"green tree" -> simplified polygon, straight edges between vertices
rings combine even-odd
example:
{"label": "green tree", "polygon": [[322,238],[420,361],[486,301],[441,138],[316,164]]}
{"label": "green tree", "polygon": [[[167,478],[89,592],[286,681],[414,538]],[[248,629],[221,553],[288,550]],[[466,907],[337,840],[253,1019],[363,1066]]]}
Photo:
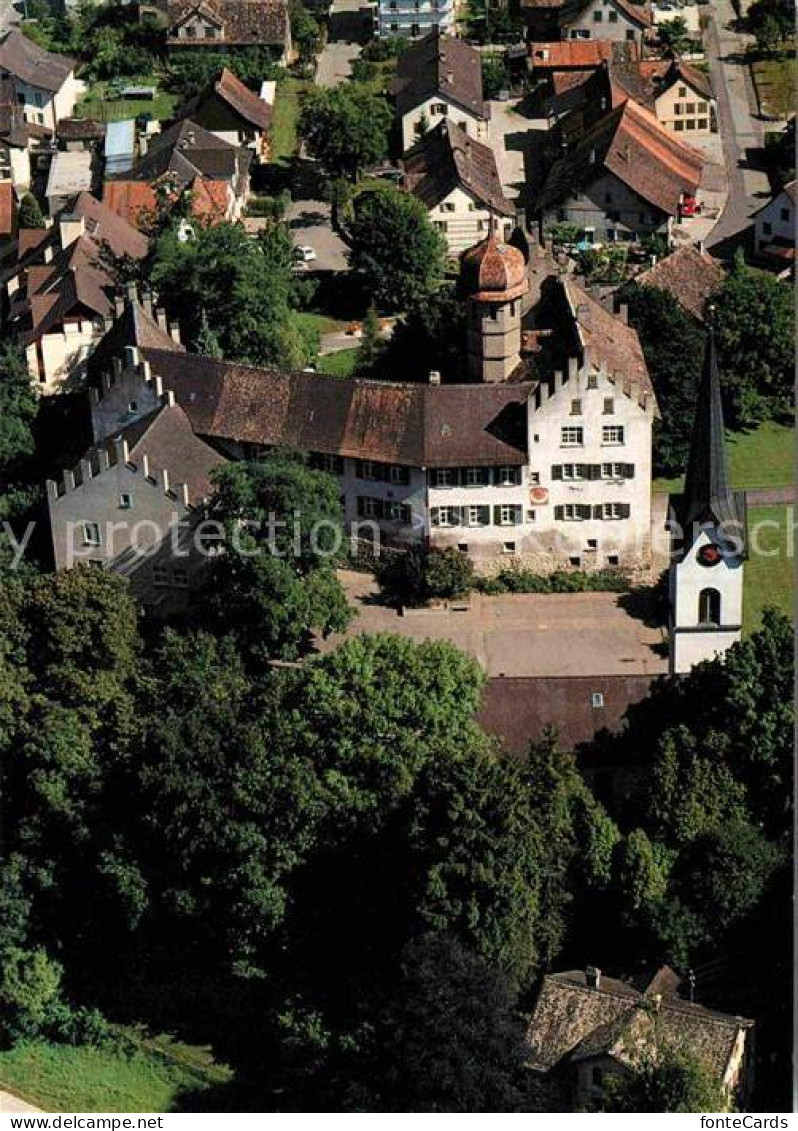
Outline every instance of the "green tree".
{"label": "green tree", "polygon": [[758,47],[767,55],[775,54],[794,33],[794,10],[789,0],[755,0],[746,11],[746,21],[749,31],[755,36]]}
{"label": "green tree", "polygon": [[41,209],[37,200],[31,193],[25,193],[21,199],[18,214],[18,225],[20,229],[45,229],[45,222]]}
{"label": "green tree", "polygon": [[0,1032],[8,1040],[45,1036],[55,1008],[60,1003],[62,968],[40,947],[27,951],[14,946],[0,953]]}
{"label": "green tree", "polygon": [[361,340],[358,350],[356,361],[356,371],[361,374],[369,375],[383,352],[383,343],[381,339],[379,318],[376,310],[372,304],[367,311],[363,323]]}
{"label": "green tree", "polygon": [[298,52],[301,62],[310,62],[317,55],[321,45],[321,28],[318,21],[301,0],[291,0],[289,7],[292,43]]}
{"label": "green tree", "polygon": [[429,936],[409,945],[403,952],[401,974],[391,1003],[378,1023],[376,1041],[380,1052],[372,1074],[372,1087],[379,1092],[372,1110],[432,1112],[506,1112],[523,1110],[522,1072],[523,1026],[514,1008],[514,998],[498,972],[451,937]]}
{"label": "green tree", "polygon": [[506,88],[508,84],[508,77],[506,65],[503,59],[497,56],[482,56],[482,72],[483,96],[487,99],[494,99],[502,89]]}
{"label": "green tree", "polygon": [[452,284],[445,282],[438,289],[411,303],[402,317],[397,320],[393,333],[387,344],[381,369],[388,377],[401,374],[403,379],[427,381],[431,371],[440,372],[442,381],[457,381],[462,375],[461,368],[466,319],[464,305]]}
{"label": "green tree", "polygon": [[605,1111],[633,1113],[652,1112],[680,1113],[723,1112],[728,1111],[729,1101],[720,1082],[710,1068],[684,1049],[667,1049],[659,1055],[650,1055],[635,1070],[623,1075],[615,1075],[609,1084],[607,1098],[600,1108]]}
{"label": "green tree", "polygon": [[366,287],[383,310],[400,311],[421,303],[438,288],[443,277],[446,247],[442,236],[433,228],[423,204],[416,198],[390,187],[380,191],[372,190],[359,193],[354,200],[353,216],[349,224],[350,260],[354,269],[362,273]]}
{"label": "green tree", "polygon": [[658,24],[656,29],[658,37],[666,53],[677,58],[689,50],[691,41],[689,30],[685,19],[679,15]]}
{"label": "green tree", "polygon": [[724,388],[730,393],[731,425],[749,426],[769,417],[777,417],[791,410],[793,389],[794,331],[795,307],[793,289],[770,275],[749,269],[738,259],[731,274],[713,298],[717,345]]}
{"label": "green tree", "polygon": [[274,658],[293,659],[305,648],[310,631],[326,634],[344,629],[350,616],[344,593],[333,568],[343,540],[343,515],[336,480],[307,466],[301,458],[285,453],[257,463],[233,463],[219,470],[211,509],[214,518],[226,531],[226,551],[213,562],[208,595],[208,610],[221,631],[235,631],[240,644],[254,662]]}
{"label": "green tree", "polygon": [[619,300],[628,305],[630,325],[638,332],[660,411],[660,417],[654,428],[654,468],[658,474],[681,474],[686,464],[693,424],[698,383],[702,371],[706,334],[670,293],[651,287],[642,287],[633,282],[623,287],[618,295]]}
{"label": "green tree", "polygon": [[38,402],[22,351],[13,342],[7,342],[0,347],[0,519],[12,518],[31,495],[27,488],[24,466],[33,454],[35,446],[33,428],[38,409]]}
{"label": "green tree", "polygon": [[292,242],[287,228],[281,223],[271,224],[254,241],[240,225],[226,223],[197,230],[195,238],[181,243],[173,229],[164,233],[155,244],[149,281],[155,290],[168,298],[170,310],[179,319],[188,340],[197,341],[205,321],[209,324],[224,357],[256,364],[277,364],[299,368],[311,358],[312,351],[293,309]]}
{"label": "green tree", "polygon": [[365,167],[380,161],[387,156],[392,117],[389,105],[383,97],[372,93],[367,87],[352,82],[329,88],[314,87],[304,96],[298,123],[298,132],[304,140],[311,155],[318,159],[331,177],[345,176],[355,181]]}
{"label": "green tree", "polygon": [[473,587],[474,579],[474,570],[470,558],[455,548],[451,547],[447,549],[430,552],[425,559],[424,583],[427,594],[432,598],[458,598],[467,595]]}

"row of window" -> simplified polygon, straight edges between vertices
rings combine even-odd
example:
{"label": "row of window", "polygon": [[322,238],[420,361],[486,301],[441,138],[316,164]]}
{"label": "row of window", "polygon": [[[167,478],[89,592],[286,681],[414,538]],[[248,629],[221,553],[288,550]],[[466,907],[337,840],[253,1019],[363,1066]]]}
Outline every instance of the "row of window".
{"label": "row of window", "polygon": [[412,520],[412,510],[409,504],[372,497],[357,496],[357,515],[363,518],[406,524],[410,524]]}
{"label": "row of window", "polygon": [[[188,38],[198,38],[198,28],[195,26],[188,26],[181,29],[178,36]],[[201,38],[210,39],[217,38],[217,29],[206,25],[203,30],[203,34]]]}
{"label": "row of window", "polygon": [[677,116],[684,115],[707,114],[709,109],[707,102],[689,102],[685,103],[674,103],[674,112]]}
{"label": "row of window", "polygon": [[189,576],[188,571],[184,568],[176,568],[171,570],[171,577],[169,570],[164,566],[155,566],[153,569],[153,578],[154,584],[158,587],[163,587],[171,585],[177,588],[187,588],[189,584]]}
{"label": "row of window", "polygon": [[707,118],[700,118],[698,119],[688,119],[685,121],[677,120],[673,122],[674,132],[682,132],[686,129],[686,131],[708,129],[709,123]]}
{"label": "row of window", "polygon": [[[448,233],[449,227],[448,221],[435,220],[432,222],[434,228],[444,234]],[[476,220],[475,229],[478,232],[483,232],[488,230],[488,220]],[[454,211],[454,204],[452,207]]]}
{"label": "row of window", "polygon": [[[584,446],[584,428],[580,426],[563,426],[561,430],[561,446]],[[624,445],[625,441],[625,430],[623,425],[603,425],[601,439],[602,444]]]}
{"label": "row of window", "polygon": [[459,486],[469,487],[492,486],[508,487],[521,485],[522,479],[522,472],[520,467],[507,466],[494,468],[482,467],[445,468],[434,469],[431,473],[431,486],[438,488],[447,488]]}
{"label": "row of window", "polygon": [[634,464],[619,463],[584,464],[578,463],[552,464],[551,471],[552,480],[574,481],[579,480],[626,479],[634,477],[635,471]]}
{"label": "row of window", "polygon": [[[610,10],[608,13],[608,22],[613,23],[618,23],[618,13],[614,10]],[[600,9],[593,12],[593,21],[597,23],[603,22],[603,13]]]}
{"label": "row of window", "polygon": [[587,504],[566,504],[553,507],[555,521],[621,520],[629,518],[631,509],[629,504],[623,503],[612,502],[591,505]]}
{"label": "row of window", "polygon": [[523,521],[523,509],[521,505],[513,504],[503,504],[492,507],[485,505],[458,507],[454,506],[443,506],[430,509],[430,522],[433,527],[473,526],[478,527],[491,525],[491,518],[494,525],[505,526],[520,525]]}
{"label": "row of window", "polygon": [[[582,399],[572,399],[570,409],[570,415],[583,415],[583,403]],[[614,398],[604,398],[602,412],[605,415],[612,415],[615,411],[615,402]],[[591,386],[590,381],[588,381],[588,387],[596,387],[595,384]]]}

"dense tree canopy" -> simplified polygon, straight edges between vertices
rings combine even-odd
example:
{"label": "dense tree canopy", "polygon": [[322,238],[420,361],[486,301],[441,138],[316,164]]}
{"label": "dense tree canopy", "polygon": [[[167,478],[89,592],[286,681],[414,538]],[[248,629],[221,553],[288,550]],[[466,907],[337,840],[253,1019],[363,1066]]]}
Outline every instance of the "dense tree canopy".
{"label": "dense tree canopy", "polygon": [[205,228],[196,225],[195,237],[182,242],[174,230],[167,230],[157,241],[149,274],[151,284],[179,320],[188,341],[197,344],[207,325],[211,327],[224,357],[256,364],[278,364],[300,368],[313,354],[313,343],[307,339],[294,312],[293,254],[290,233],[282,223],[273,223],[253,240],[240,225],[225,223]]}
{"label": "dense tree canopy", "polygon": [[354,269],[362,273],[366,286],[378,305],[385,311],[404,311],[419,304],[436,291],[443,277],[445,258],[445,243],[442,236],[433,228],[424,205],[416,198],[393,188],[363,191],[355,197],[348,227],[348,237],[351,248],[350,260]]}
{"label": "dense tree canopy", "polygon": [[355,181],[363,169],[382,160],[387,156],[392,117],[390,106],[383,96],[373,94],[367,86],[351,82],[328,88],[315,87],[304,96],[298,124],[298,130],[312,156],[316,157],[331,176],[345,176]]}
{"label": "dense tree canopy", "polygon": [[658,1057],[650,1056],[635,1070],[624,1076],[617,1075],[611,1083],[607,1100],[600,1108],[604,1111],[635,1113],[653,1112],[670,1113],[721,1113],[728,1110],[728,1098],[708,1067],[683,1049],[664,1049]]}

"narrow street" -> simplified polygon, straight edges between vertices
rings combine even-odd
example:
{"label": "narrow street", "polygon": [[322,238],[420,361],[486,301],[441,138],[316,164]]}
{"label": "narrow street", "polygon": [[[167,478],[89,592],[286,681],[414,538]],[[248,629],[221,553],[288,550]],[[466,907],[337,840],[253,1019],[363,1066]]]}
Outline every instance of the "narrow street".
{"label": "narrow street", "polygon": [[320,86],[329,87],[338,85],[350,76],[352,63],[359,57],[363,45],[371,36],[372,10],[360,0],[332,0],[329,17],[328,39],[318,59],[315,81]]}
{"label": "narrow street", "polygon": [[752,215],[769,197],[769,184],[765,172],[756,166],[760,158],[756,152],[764,145],[764,123],[758,118],[750,71],[744,61],[744,52],[752,37],[734,30],[736,16],[731,0],[718,0],[710,10],[710,23],[705,36],[707,55],[718,106],[719,129],[723,140],[729,195],[723,214],[707,239],[707,245],[726,258],[730,258],[736,245],[742,243]]}

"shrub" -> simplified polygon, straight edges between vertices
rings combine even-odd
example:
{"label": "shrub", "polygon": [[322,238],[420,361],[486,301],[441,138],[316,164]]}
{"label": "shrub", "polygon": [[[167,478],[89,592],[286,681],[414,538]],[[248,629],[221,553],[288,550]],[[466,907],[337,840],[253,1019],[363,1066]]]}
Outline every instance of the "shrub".
{"label": "shrub", "polygon": [[474,571],[472,563],[468,556],[453,548],[448,548],[441,551],[432,551],[426,557],[424,564],[424,588],[428,597],[442,599],[463,597],[474,588]]}
{"label": "shrub", "polygon": [[0,976],[0,1030],[9,1041],[27,1037],[37,1037],[46,1033],[60,1001],[62,967],[48,956],[44,948],[25,949],[10,946],[3,954]]}

